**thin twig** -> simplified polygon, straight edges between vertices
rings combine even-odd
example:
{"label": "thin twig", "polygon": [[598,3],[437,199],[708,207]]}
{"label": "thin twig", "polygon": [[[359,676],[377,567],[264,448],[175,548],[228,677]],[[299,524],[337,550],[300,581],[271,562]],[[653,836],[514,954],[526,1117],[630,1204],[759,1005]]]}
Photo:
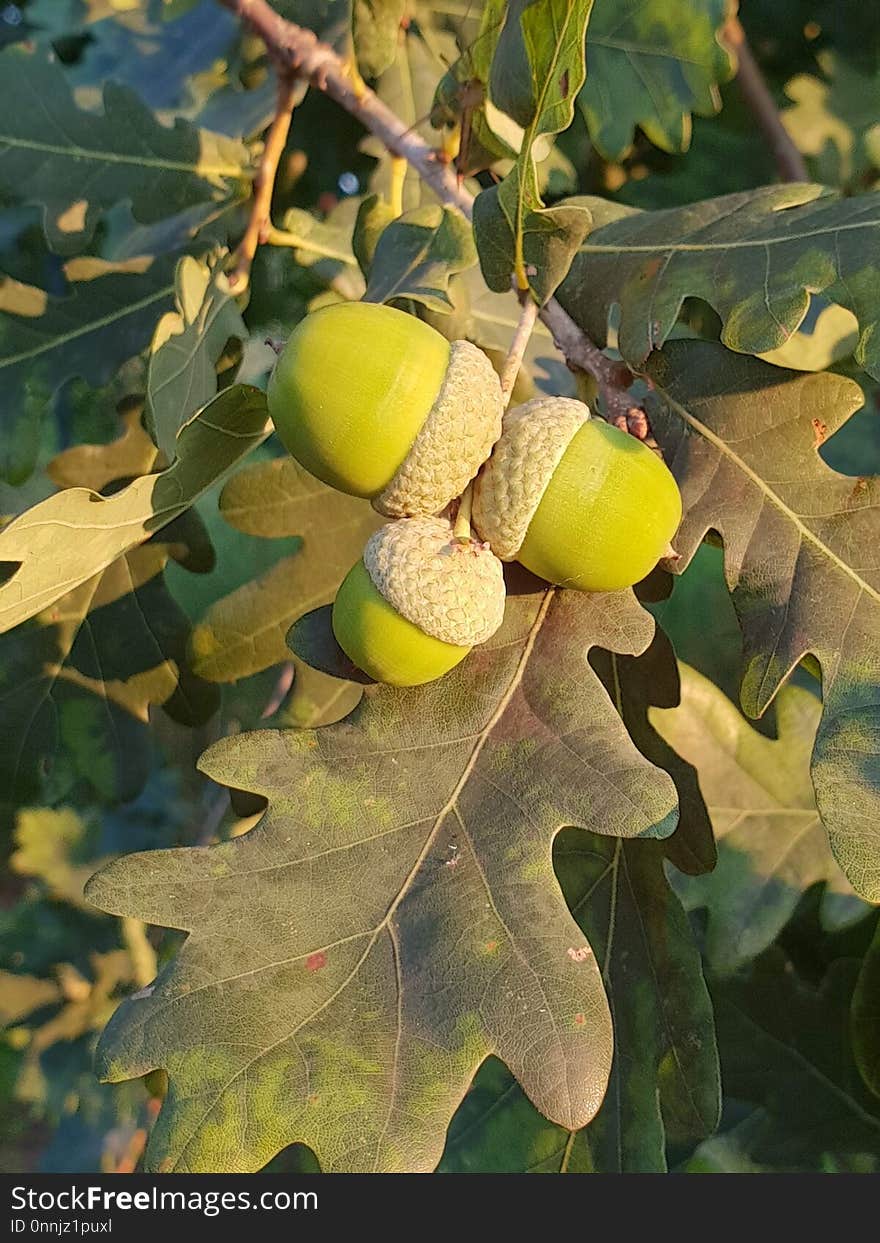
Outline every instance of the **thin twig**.
{"label": "thin twig", "polygon": [[234,294],[240,292],[246,287],[258,245],[265,241],[270,224],[270,210],[279,162],[285,147],[290,128],[296,93],[296,78],[288,72],[279,75],[276,111],[266,139],[259,171],[256,177],[249,221],[244,235],[236,251],[236,262],[229,276],[229,287]]}
{"label": "thin twig", "polygon": [[554,299],[544,309],[542,319],[551,332],[554,342],[570,366],[588,373],[596,379],[602,400],[604,418],[639,439],[651,441],[651,433],[645,412],[634,400],[628,390],[634,376],[625,365],[606,356],[590,339]]}
{"label": "thin twig", "polygon": [[805,161],[782,122],[774,100],[749,45],[746,34],[737,16],[731,16],[724,29],[724,40],[736,55],[738,64],[736,76],[743,98],[757,121],[772,152],[781,180],[789,182],[810,181]]}
{"label": "thin twig", "polygon": [[501,371],[500,380],[505,409],[509,404],[530,338],[538,316],[539,307],[527,292],[521,299],[521,310],[517,326]]}
{"label": "thin twig", "polygon": [[[265,41],[275,61],[299,78],[331,97],[378,137],[392,155],[406,160],[445,205],[457,207],[469,220],[472,215],[474,199],[449,165],[438,159],[438,152],[416,132],[404,124],[328,45],[320,43],[313,33],[281,18],[265,0],[219,0],[223,5],[238,15]],[[621,392],[621,369],[602,353],[555,299],[551,299],[538,313],[570,363],[594,375],[610,406],[632,403],[629,397],[616,395]],[[570,356],[563,342],[575,351]]]}

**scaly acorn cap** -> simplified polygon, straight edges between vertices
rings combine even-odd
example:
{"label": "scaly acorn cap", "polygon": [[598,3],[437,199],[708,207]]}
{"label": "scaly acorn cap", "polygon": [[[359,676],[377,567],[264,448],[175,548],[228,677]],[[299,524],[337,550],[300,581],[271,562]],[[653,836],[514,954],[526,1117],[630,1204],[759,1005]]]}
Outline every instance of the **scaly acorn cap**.
{"label": "scaly acorn cap", "polygon": [[501,436],[474,485],[472,521],[477,531],[502,561],[510,561],[516,558],[548,483],[574,435],[590,417],[589,408],[581,401],[559,397],[539,397],[509,410],[504,417]]}
{"label": "scaly acorn cap", "polygon": [[382,527],[369,538],[362,559],[373,584],[395,610],[426,633],[445,642],[460,646],[472,646],[485,642],[500,626],[504,614],[505,590],[501,563],[487,546],[476,541],[461,542],[454,539],[452,526],[445,518],[404,518]]}
{"label": "scaly acorn cap", "polygon": [[469,341],[451,342],[448,367],[438,395],[407,456],[386,488],[373,502],[374,508],[387,517],[436,514],[461,493],[490,453],[501,433],[503,402],[499,378],[487,356]]}

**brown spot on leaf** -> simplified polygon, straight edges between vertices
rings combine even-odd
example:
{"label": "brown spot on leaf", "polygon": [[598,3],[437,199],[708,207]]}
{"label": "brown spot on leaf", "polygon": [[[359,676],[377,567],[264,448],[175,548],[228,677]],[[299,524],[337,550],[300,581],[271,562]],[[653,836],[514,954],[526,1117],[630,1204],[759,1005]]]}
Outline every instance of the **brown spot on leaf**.
{"label": "brown spot on leaf", "polygon": [[584,1025],[586,1021],[586,1016],[581,1012],[579,1012],[574,1015],[574,1021],[575,1025],[580,1027]]}
{"label": "brown spot on leaf", "polygon": [[321,951],[317,951],[309,956],[306,961],[306,966],[309,971],[316,971],[321,969],[326,965],[327,959],[325,952]]}
{"label": "brown spot on leaf", "polygon": [[563,73],[560,79],[560,91],[564,99],[568,97],[570,81],[569,76],[569,71],[566,69]]}
{"label": "brown spot on leaf", "polygon": [[827,437],[828,430],[826,424],[818,418],[815,418],[811,421],[814,434],[814,449],[818,449]]}

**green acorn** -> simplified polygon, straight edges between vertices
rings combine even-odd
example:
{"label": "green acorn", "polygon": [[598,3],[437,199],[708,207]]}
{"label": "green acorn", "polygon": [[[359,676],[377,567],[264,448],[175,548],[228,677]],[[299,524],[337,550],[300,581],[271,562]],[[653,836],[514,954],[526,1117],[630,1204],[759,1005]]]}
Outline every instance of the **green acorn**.
{"label": "green acorn", "polygon": [[414,686],[439,678],[463,660],[472,647],[491,638],[503,620],[505,594],[502,565],[486,546],[473,540],[458,541],[448,520],[437,518],[412,518],[395,521],[379,529],[368,541],[363,557],[343,580],[332,609],[332,627],[337,640],[353,663],[375,680],[397,686]]}
{"label": "green acorn", "polygon": [[571,399],[554,397],[534,399],[506,413],[502,434],[474,487],[473,524],[501,560],[516,560],[549,582],[586,591],[612,591],[630,586],[644,578],[670,549],[670,541],[681,520],[681,498],[675,479],[660,458],[642,442],[599,419],[593,419],[584,403]]}
{"label": "green acorn", "polygon": [[499,379],[485,354],[467,341],[451,342],[423,321],[384,305],[360,302],[335,304],[312,313],[297,326],[276,363],[268,388],[269,410],[281,440],[296,459],[317,478],[345,493],[371,499],[377,511],[391,517],[436,514],[463,491],[500,435],[503,406]]}

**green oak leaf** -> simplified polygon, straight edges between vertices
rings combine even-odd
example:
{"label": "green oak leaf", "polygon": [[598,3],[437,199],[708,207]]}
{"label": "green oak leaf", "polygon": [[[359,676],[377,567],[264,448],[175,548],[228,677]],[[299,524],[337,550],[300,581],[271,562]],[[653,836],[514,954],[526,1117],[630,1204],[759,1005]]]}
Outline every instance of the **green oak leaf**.
{"label": "green oak leaf", "polygon": [[880,480],[841,476],[825,464],[817,448],[863,403],[860,387],[837,374],[791,372],[727,350],[713,342],[678,341],[653,356],[647,373],[653,387],[647,405],[651,426],[682,491],[684,517],[675,541],[680,557],[676,569],[684,571],[708,530],[719,531],[724,543],[725,573],[744,638],[741,704],[750,718],[762,715],[795,665],[810,653],[822,667],[823,709],[810,762],[816,800],[834,855],[856,891],[868,900],[880,900],[880,735],[877,706],[880,696]]}
{"label": "green oak leaf", "polygon": [[736,352],[759,354],[784,345],[809,311],[811,295],[818,293],[850,310],[859,322],[860,338],[854,354],[857,363],[875,377],[880,376],[880,279],[880,192],[847,199],[813,184],[764,187],[661,211],[645,212],[589,197],[569,200],[587,207],[594,216],[594,228],[581,247],[558,293],[559,301],[595,340],[605,341],[610,310],[619,306],[618,346],[625,360],[636,368],[670,336],[686,298],[699,298],[710,304],[722,318],[721,342]]}
{"label": "green oak leaf", "polygon": [[[213,0],[196,0],[190,10],[180,16],[144,11],[148,6],[132,5],[114,6],[112,15],[89,23],[82,53],[67,71],[67,76],[77,89],[77,98],[93,106],[99,106],[103,84],[109,79],[132,88],[150,108],[174,110],[178,114],[192,111],[195,78],[208,75],[217,62],[223,63],[234,49],[237,30],[235,16],[216,7]],[[65,7],[56,0],[48,1],[55,10]],[[41,17],[50,7],[43,3]]]}
{"label": "green oak leaf", "polygon": [[726,1091],[732,1097],[761,1107],[748,1133],[747,1155],[756,1162],[787,1171],[828,1171],[827,1154],[876,1157],[880,1140],[880,1101],[868,1091],[856,1068],[850,1038],[851,1008],[859,970],[858,960],[843,958],[834,961],[818,987],[801,979],[781,950],[775,948],[757,960],[747,971],[711,984]]}
{"label": "green oak leaf", "polygon": [[359,69],[366,77],[376,77],[393,63],[398,49],[398,40],[407,0],[352,0],[352,39]]}
{"label": "green oak leaf", "polygon": [[79,376],[93,386],[105,385],[122,363],[140,352],[148,343],[158,316],[173,302],[173,261],[165,257],[143,261],[131,271],[115,271],[74,283],[67,298],[49,297],[37,289],[27,311],[20,292],[7,315],[0,313],[0,472],[15,483],[27,478],[33,468],[39,444],[40,421],[54,393],[69,379]]}
{"label": "green oak leaf", "polygon": [[217,365],[229,340],[245,341],[248,333],[217,256],[205,262],[185,255],[178,263],[175,274],[176,310],[168,312],[160,319],[153,335],[148,364],[145,421],[156,443],[169,462],[175,458],[177,434],[187,421],[217,393]]}
{"label": "green oak leaf", "polygon": [[390,221],[378,236],[370,261],[368,282],[364,300],[381,304],[405,297],[440,312],[450,310],[449,281],[455,275],[474,265],[477,257],[470,224],[458,210],[437,205],[418,208]]}
{"label": "green oak leaf", "polygon": [[719,851],[718,865],[709,876],[676,877],[675,888],[688,910],[707,909],[705,955],[715,974],[731,973],[769,947],[790,919],[806,888],[824,881],[823,916],[833,926],[861,917],[867,908],[857,898],[831,855],[810,780],[810,760],[822,707],[818,697],[800,686],[783,686],[775,700],[777,738],[759,735],[721,691],[696,671],[682,665],[682,703],[675,709],[652,709],[651,722],[676,752],[695,766],[709,808]]}
{"label": "green oak leaf", "polygon": [[[454,35],[448,30],[432,28],[427,36],[422,33],[418,24],[412,21],[402,36],[397,56],[380,77],[375,88],[380,99],[408,129],[422,137],[430,145],[437,146],[437,134],[431,123],[432,102],[439,77],[458,55],[458,46]],[[361,150],[379,161],[369,180],[369,190],[390,201],[392,181],[395,176],[393,158],[378,137],[368,134],[361,143]],[[403,188],[403,206],[406,211],[437,200],[414,169],[407,167]]]}
{"label": "green oak leaf", "polygon": [[406,692],[371,687],[348,720],[318,731],[262,732],[225,739],[203,756],[202,769],[217,780],[268,797],[267,815],[248,835],[208,850],[157,851],[117,861],[91,880],[87,895],[98,907],[189,930],[187,942],[154,986],[123,1004],[105,1032],[98,1054],[99,1073],[114,1082],[162,1066],[169,1072],[169,1095],[150,1140],[148,1167],[165,1170],[256,1170],[291,1141],[307,1142],[327,1170],[430,1171],[441,1156],[447,1125],[480,1063],[493,1051],[509,1065],[540,1111],[570,1129],[586,1124],[602,1101],[611,1059],[611,1024],[595,957],[569,914],[553,873],[551,843],[562,825],[573,824],[616,836],[663,837],[676,821],[674,786],[636,751],[585,655],[597,642],[636,652],[649,642],[653,625],[630,593],[588,597],[550,591],[510,597],[503,630],[443,680]]}
{"label": "green oak leaf", "polygon": [[42,205],[46,236],[51,248],[61,254],[77,253],[90,240],[102,212],[122,200],[131,200],[136,220],[150,224],[202,203],[207,216],[232,199],[242,197],[252,174],[249,152],[240,142],[201,130],[179,118],[173,128],[165,127],[131,89],[108,81],[104,87],[103,114],[84,111],[76,105],[62,67],[39,50],[31,55],[12,47],[1,55],[0,73],[0,187],[20,201]]}
{"label": "green oak leaf", "polygon": [[674,655],[666,637],[658,630],[648,651],[636,657],[595,650],[590,656],[639,750],[674,776],[682,817],[676,833],[662,842],[615,839],[569,829],[558,837],[553,859],[568,905],[600,963],[614,1023],[615,1054],[608,1094],[594,1121],[575,1133],[553,1124],[536,1111],[508,1072],[496,1063],[483,1067],[451,1126],[440,1170],[467,1172],[657,1172],[666,1170],[666,1142],[693,1142],[712,1132],[717,1122],[720,1092],[712,1015],[697,948],[685,914],[665,873],[665,861],[700,869],[713,866],[712,834],[692,769],[663,744],[648,722],[649,705],[677,703],[678,682]]}
{"label": "green oak leaf", "polygon": [[876,181],[880,173],[880,70],[869,73],[830,51],[823,51],[818,57],[824,78],[801,73],[786,83],[785,93],[793,103],[781,112],[782,121],[800,151],[814,160],[818,180],[857,191]]}
{"label": "green oak leaf", "polygon": [[690,143],[692,113],[710,116],[720,109],[719,85],[733,74],[733,58],[718,39],[730,8],[729,0],[595,0],[586,40],[587,77],[577,101],[596,147],[609,160],[620,160],[632,146],[635,128],[641,128],[653,144],[668,152],[686,151]]}
{"label": "green oak leaf", "polygon": [[491,94],[500,109],[514,119],[524,130],[516,164],[500,185],[478,196],[474,211],[475,238],[486,283],[496,292],[507,288],[513,277],[521,291],[529,287],[542,305],[553,294],[590,226],[590,216],[579,203],[545,209],[538,189],[535,144],[543,136],[554,135],[572,124],[575,99],[585,76],[584,36],[593,0],[518,0],[511,4],[493,58],[490,79]]}
{"label": "green oak leaf", "polygon": [[42,776],[62,757],[104,800],[119,801],[136,797],[149,773],[153,759],[148,714],[152,705],[164,706],[172,716],[192,724],[203,723],[218,706],[217,691],[191,674],[185,656],[190,624],[167,590],[162,572],[170,556],[186,557],[186,546],[150,542],[114,560],[110,566],[57,600],[1,641],[0,648],[0,770],[5,791],[20,801],[38,796]]}
{"label": "green oak leaf", "polygon": [[853,1053],[863,1080],[876,1098],[880,1098],[880,1014],[877,1003],[880,986],[880,930],[875,929],[874,936],[862,962],[851,1003],[851,1026]]}
{"label": "green oak leaf", "polygon": [[177,443],[178,459],[168,470],[142,476],[108,497],[78,486],[56,493],[18,516],[0,531],[0,562],[6,562],[13,572],[0,585],[0,634],[43,611],[67,594],[85,586],[122,556],[145,542],[157,531],[180,516],[225,473],[270,433],[265,394],[249,386],[237,385],[224,390],[183,428]]}

